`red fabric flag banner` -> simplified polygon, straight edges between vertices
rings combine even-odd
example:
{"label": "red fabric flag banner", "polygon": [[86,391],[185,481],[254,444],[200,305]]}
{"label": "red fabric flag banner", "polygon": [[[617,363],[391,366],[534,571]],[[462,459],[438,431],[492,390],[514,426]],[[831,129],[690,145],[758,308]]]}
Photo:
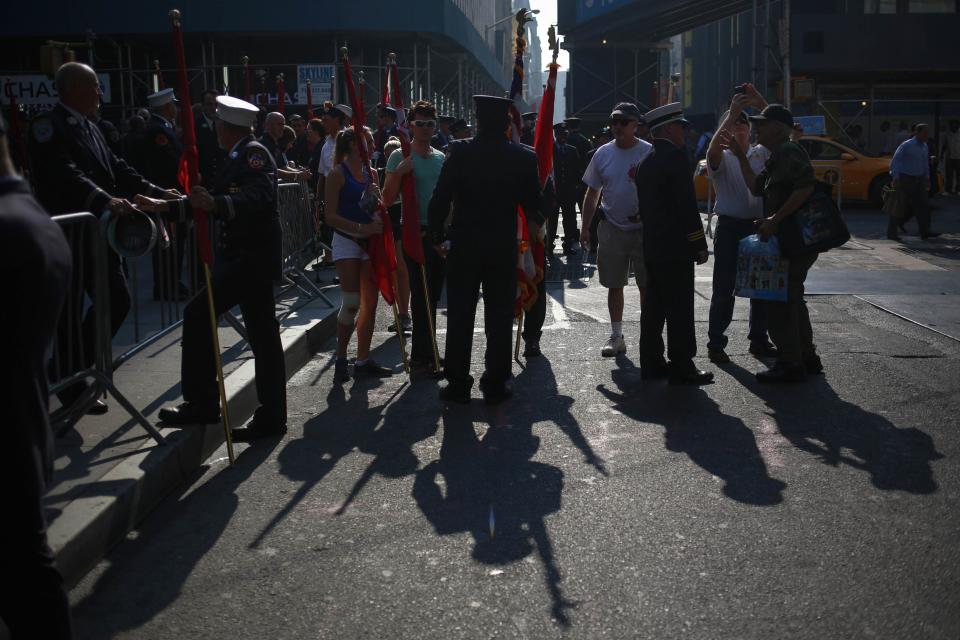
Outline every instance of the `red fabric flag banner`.
{"label": "red fabric flag banner", "polygon": [[[383,224],[382,234],[368,238],[367,250],[370,261],[372,277],[387,304],[394,305],[395,293],[392,276],[397,267],[397,261],[391,224],[386,209],[381,201],[377,212]],[[354,82],[353,75],[346,46],[341,51],[345,82],[353,114],[352,122],[362,163],[366,168],[371,180],[374,180],[376,175],[370,162],[370,152],[367,146],[368,142],[365,132],[365,112],[362,99],[358,94]]]}
{"label": "red fabric flag banner", "polygon": [[[185,193],[189,194],[191,187],[199,184],[199,158],[192,110],[188,107],[191,103],[189,81],[186,66],[179,10],[171,10],[170,15],[173,22],[174,47],[178,68],[178,80],[180,99],[186,106],[180,110],[183,150],[179,163],[178,180]],[[201,258],[207,265],[212,264],[212,252],[209,236],[209,228],[206,211],[194,208],[193,216],[197,231],[198,246]]]}
{"label": "red fabric flag banner", "polygon": [[555,101],[555,90],[559,65],[552,62],[549,66],[549,73],[546,87],[540,105],[534,138],[534,146],[538,161],[539,176],[541,189],[545,186],[546,181],[553,169],[553,160],[554,140],[553,125]]}
{"label": "red fabric flag banner", "polygon": [[[402,247],[405,254],[418,264],[423,264],[425,260],[422,241],[419,203],[416,191],[414,172],[412,171],[402,177],[401,181],[402,225]],[[409,133],[406,123],[404,103],[399,84],[399,77],[395,54],[390,54],[389,73],[392,83],[392,96],[394,101],[393,105],[397,112],[397,125],[400,132],[401,150],[404,158],[410,157],[411,151]]]}

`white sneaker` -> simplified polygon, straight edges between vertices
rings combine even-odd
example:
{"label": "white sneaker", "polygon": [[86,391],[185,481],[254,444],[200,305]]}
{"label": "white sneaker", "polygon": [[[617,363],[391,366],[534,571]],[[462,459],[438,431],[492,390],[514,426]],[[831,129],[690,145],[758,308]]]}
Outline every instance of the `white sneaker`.
{"label": "white sneaker", "polygon": [[626,353],[626,346],[624,338],[621,334],[620,336],[611,336],[601,350],[601,355],[604,357],[615,357],[617,354]]}

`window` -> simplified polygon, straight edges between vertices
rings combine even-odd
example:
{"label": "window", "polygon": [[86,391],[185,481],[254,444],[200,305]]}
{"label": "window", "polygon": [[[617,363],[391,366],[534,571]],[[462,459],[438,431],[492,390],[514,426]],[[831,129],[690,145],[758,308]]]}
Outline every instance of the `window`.
{"label": "window", "polygon": [[897,0],[865,0],[864,5],[864,13],[869,14],[893,14],[897,13]]}
{"label": "window", "polygon": [[842,152],[841,148],[832,144],[818,140],[801,140],[801,144],[807,152],[811,160],[828,161],[839,160]]}
{"label": "window", "polygon": [[957,5],[956,0],[909,0],[907,8],[909,13],[955,13],[957,9]]}

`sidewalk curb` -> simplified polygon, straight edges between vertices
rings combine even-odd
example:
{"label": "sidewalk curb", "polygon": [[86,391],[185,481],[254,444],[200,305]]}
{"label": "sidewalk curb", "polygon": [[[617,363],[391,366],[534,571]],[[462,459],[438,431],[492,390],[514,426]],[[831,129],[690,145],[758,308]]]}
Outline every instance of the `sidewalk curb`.
{"label": "sidewalk curb", "polygon": [[[159,446],[151,440],[103,476],[94,486],[97,493],[82,495],[72,501],[53,521],[48,530],[48,541],[56,556],[58,566],[69,589],[77,585],[89,571],[169,494],[193,475],[224,442],[222,424],[179,428],[160,428],[169,445]],[[284,351],[287,379],[300,370],[336,331],[336,309],[311,309],[309,305],[303,310],[315,314],[307,323],[284,327],[281,336]],[[256,391],[254,381],[254,362],[251,357],[225,379],[230,419],[233,426],[240,426],[251,416],[256,406]]]}

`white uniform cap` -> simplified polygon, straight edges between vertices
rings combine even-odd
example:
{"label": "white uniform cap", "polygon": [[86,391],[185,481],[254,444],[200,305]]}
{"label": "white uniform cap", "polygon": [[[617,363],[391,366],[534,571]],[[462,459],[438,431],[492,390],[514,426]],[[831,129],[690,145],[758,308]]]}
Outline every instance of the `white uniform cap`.
{"label": "white uniform cap", "polygon": [[147,98],[148,105],[152,110],[163,106],[171,102],[177,103],[178,101],[175,96],[173,88],[167,88],[149,95]]}
{"label": "white uniform cap", "polygon": [[219,119],[231,124],[243,127],[253,126],[256,122],[259,110],[255,105],[235,97],[223,95],[216,98],[217,107],[216,114]]}
{"label": "white uniform cap", "polygon": [[680,101],[668,104],[658,107],[646,113],[644,117],[650,129],[653,129],[671,122],[679,121],[684,124],[690,124],[685,118]]}

